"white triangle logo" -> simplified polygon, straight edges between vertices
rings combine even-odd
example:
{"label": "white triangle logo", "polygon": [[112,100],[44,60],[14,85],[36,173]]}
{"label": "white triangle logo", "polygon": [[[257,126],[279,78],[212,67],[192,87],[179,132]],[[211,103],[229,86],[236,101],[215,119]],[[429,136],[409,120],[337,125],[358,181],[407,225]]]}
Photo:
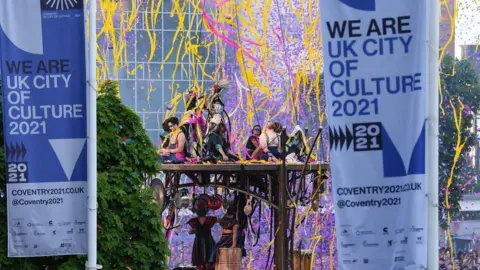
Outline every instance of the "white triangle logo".
{"label": "white triangle logo", "polygon": [[81,139],[50,139],[49,141],[68,179],[70,181],[72,175],[76,165],[79,157],[84,147],[86,141],[85,137]]}

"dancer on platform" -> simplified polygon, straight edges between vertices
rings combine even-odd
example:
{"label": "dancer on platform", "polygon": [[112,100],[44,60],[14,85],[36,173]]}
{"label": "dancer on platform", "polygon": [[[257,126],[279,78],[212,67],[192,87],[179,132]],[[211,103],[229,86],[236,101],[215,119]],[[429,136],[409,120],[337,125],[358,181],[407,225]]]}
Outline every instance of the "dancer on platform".
{"label": "dancer on platform", "polygon": [[281,135],[283,128],[281,124],[277,122],[269,122],[266,126],[264,132],[260,135],[259,140],[259,146],[252,155],[252,159],[256,159],[259,157],[264,160],[275,162],[281,157]]}
{"label": "dancer on platform", "polygon": [[196,202],[195,206],[197,217],[189,220],[188,223],[190,226],[190,234],[195,234],[194,244],[192,250],[192,265],[196,266],[200,270],[210,269],[214,269],[213,266],[208,263],[208,260],[215,245],[215,243],[211,233],[211,230],[217,221],[217,218],[212,216],[207,216],[208,210],[207,201],[200,199]]}
{"label": "dancer on platform", "polygon": [[215,83],[211,89],[211,93],[206,102],[206,108],[208,111],[208,117],[209,123],[212,119],[212,122],[218,124],[221,122],[226,123],[226,117],[228,117],[224,109],[224,104],[220,97],[221,97],[223,91],[227,89],[229,85],[228,81],[224,79],[219,81],[220,82]]}
{"label": "dancer on platform", "polygon": [[206,147],[208,157],[215,159],[213,161],[223,160],[224,161],[237,161],[238,159],[231,151],[229,142],[227,141],[226,134],[226,129],[224,123],[220,123],[217,125],[215,125],[211,134],[209,134]]}
{"label": "dancer on platform", "polygon": [[247,156],[246,158],[247,160],[251,158],[254,152],[257,148],[259,145],[259,137],[261,133],[262,130],[260,125],[255,125],[252,130],[252,134],[248,139],[246,144],[247,152]]}
{"label": "dancer on platform", "polygon": [[183,131],[179,127],[179,121],[177,117],[172,117],[165,120],[164,123],[170,130],[168,137],[168,144],[166,148],[163,147],[158,151],[160,155],[160,159],[165,162],[181,163],[185,161],[185,149],[186,137]]}
{"label": "dancer on platform", "polygon": [[[205,120],[202,113],[205,102],[204,97],[198,98],[196,93],[192,88],[188,92],[188,98],[186,106],[186,110],[182,119],[182,128],[186,136],[187,148],[190,153],[194,154],[198,157],[200,157],[202,152],[200,142],[207,129]],[[188,158],[192,157],[191,155],[186,157]]]}
{"label": "dancer on platform", "polygon": [[209,263],[212,264],[215,262],[218,249],[223,248],[242,248],[244,247],[239,245],[239,238],[242,238],[242,234],[239,229],[239,222],[236,217],[235,213],[237,209],[233,206],[230,206],[227,211],[223,218],[218,221],[219,224],[222,228],[222,233],[220,241],[216,244],[210,256]]}
{"label": "dancer on platform", "polygon": [[164,121],[162,124],[163,133],[162,131],[159,135],[161,142],[162,142],[160,148],[167,148],[169,144],[170,138],[170,128],[168,127],[168,123]]}

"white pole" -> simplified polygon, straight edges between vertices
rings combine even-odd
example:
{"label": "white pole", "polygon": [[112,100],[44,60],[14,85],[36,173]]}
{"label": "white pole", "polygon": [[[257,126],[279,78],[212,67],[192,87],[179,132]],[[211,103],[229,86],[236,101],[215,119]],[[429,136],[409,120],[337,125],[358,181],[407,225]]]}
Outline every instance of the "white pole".
{"label": "white pole", "polygon": [[439,123],[439,95],[438,91],[439,81],[439,38],[440,6],[438,0],[427,0],[427,20],[428,38],[427,47],[428,63],[427,67],[428,71],[428,91],[427,97],[428,101],[427,124],[427,164],[428,198],[427,255],[427,265],[428,270],[435,270],[439,269],[439,216],[438,211],[439,197],[439,189],[438,185],[439,181],[438,174],[439,154],[438,145]]}
{"label": "white pole", "polygon": [[87,109],[88,113],[87,124],[87,145],[88,195],[88,259],[86,265],[86,270],[100,269],[101,267],[97,266],[97,127],[96,122],[97,114],[96,110],[97,110],[96,102],[97,98],[96,67],[96,54],[97,50],[96,37],[96,0],[89,0],[89,44],[88,57],[87,96]]}

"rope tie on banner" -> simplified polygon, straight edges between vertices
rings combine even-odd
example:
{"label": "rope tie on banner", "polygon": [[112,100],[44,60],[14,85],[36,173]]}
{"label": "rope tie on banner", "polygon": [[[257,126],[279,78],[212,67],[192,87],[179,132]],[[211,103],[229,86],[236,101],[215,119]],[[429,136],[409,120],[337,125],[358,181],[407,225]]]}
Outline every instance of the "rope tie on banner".
{"label": "rope tie on banner", "polygon": [[89,89],[92,89],[96,92],[98,92],[98,89],[91,84],[90,80],[88,80],[87,83],[89,85]]}
{"label": "rope tie on banner", "polygon": [[426,193],[425,196],[431,205],[435,207],[436,208],[440,207],[439,206],[439,204],[433,201],[435,200],[431,199],[432,197],[430,193]]}
{"label": "rope tie on banner", "polygon": [[[430,120],[431,119],[427,117],[426,119],[427,123],[430,128],[430,130],[436,130],[434,129],[436,125]],[[431,131],[430,133],[430,137],[431,136],[435,138],[439,138],[440,133],[437,130],[433,135]]]}
{"label": "rope tie on banner", "polygon": [[97,210],[98,208],[98,203],[96,199],[98,197],[95,197],[96,207],[94,208],[90,208],[88,205],[88,200],[89,198],[93,198],[92,196],[88,196],[86,197],[87,201],[85,204],[86,208],[89,210]]}

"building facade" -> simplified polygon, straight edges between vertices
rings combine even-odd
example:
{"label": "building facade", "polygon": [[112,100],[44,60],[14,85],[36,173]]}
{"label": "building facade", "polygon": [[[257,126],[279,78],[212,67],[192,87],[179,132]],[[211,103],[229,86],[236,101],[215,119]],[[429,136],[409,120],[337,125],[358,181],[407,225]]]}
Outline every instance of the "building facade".
{"label": "building facade", "polygon": [[480,74],[480,47],[476,45],[461,45],[461,58],[464,59],[468,60],[477,73]]}
{"label": "building facade", "polygon": [[[210,88],[212,81],[212,75],[216,69],[217,63],[215,52],[215,46],[211,46],[206,50],[209,36],[203,27],[202,18],[199,8],[192,5],[193,1],[179,1],[166,0],[162,1],[142,0],[138,1],[124,1],[124,6],[118,7],[113,18],[113,25],[115,32],[117,44],[113,44],[113,33],[101,33],[98,38],[99,54],[102,59],[103,63],[98,64],[99,68],[107,71],[100,71],[100,79],[116,80],[119,84],[120,93],[123,103],[133,109],[140,117],[149,136],[154,144],[159,144],[159,134],[163,132],[162,123],[167,113],[171,110],[172,100],[180,94],[184,93],[196,82]],[[180,117],[184,109],[184,99],[180,96],[175,109],[175,116]],[[100,16],[98,26],[98,33],[105,32],[104,25],[110,23],[107,16]],[[106,13],[111,6],[101,3],[98,14]],[[129,20],[134,21],[127,27]],[[120,51],[119,46],[125,46]]]}
{"label": "building facade", "polygon": [[[212,35],[203,29],[202,16],[199,9],[191,5],[189,0],[183,4],[170,0],[161,1],[152,7],[151,0],[137,0],[130,3],[140,3],[136,6],[127,6],[121,13],[117,10],[113,24],[115,31],[120,32],[121,22],[134,17],[135,22],[125,35],[116,37],[125,39],[125,58],[119,63],[115,63],[115,56],[111,49],[112,36],[103,35],[99,36],[99,46],[105,61],[112,72],[108,72],[102,79],[118,80],[123,103],[130,107],[139,115],[143,122],[148,134],[154,143],[158,140],[162,122],[168,110],[168,105],[177,93],[185,92],[194,82],[203,83],[203,87],[208,87],[217,68],[219,60],[216,54],[216,47],[212,46],[208,50],[200,43],[205,42]],[[455,55],[455,40],[450,17],[453,17],[455,0],[449,0],[442,5],[440,27],[440,44],[442,48],[448,44],[444,52]],[[226,49],[226,57],[222,60],[235,65],[234,52]],[[99,31],[108,20],[100,17]],[[180,101],[177,116],[183,111],[183,101]],[[202,64],[192,63],[193,59],[202,59]],[[150,58],[151,46],[155,46],[155,53]],[[156,38],[153,43],[151,33],[155,33]],[[193,46],[197,46],[198,50],[189,50]],[[161,2],[161,7],[157,10],[157,4]],[[135,16],[131,15],[136,12]]]}

